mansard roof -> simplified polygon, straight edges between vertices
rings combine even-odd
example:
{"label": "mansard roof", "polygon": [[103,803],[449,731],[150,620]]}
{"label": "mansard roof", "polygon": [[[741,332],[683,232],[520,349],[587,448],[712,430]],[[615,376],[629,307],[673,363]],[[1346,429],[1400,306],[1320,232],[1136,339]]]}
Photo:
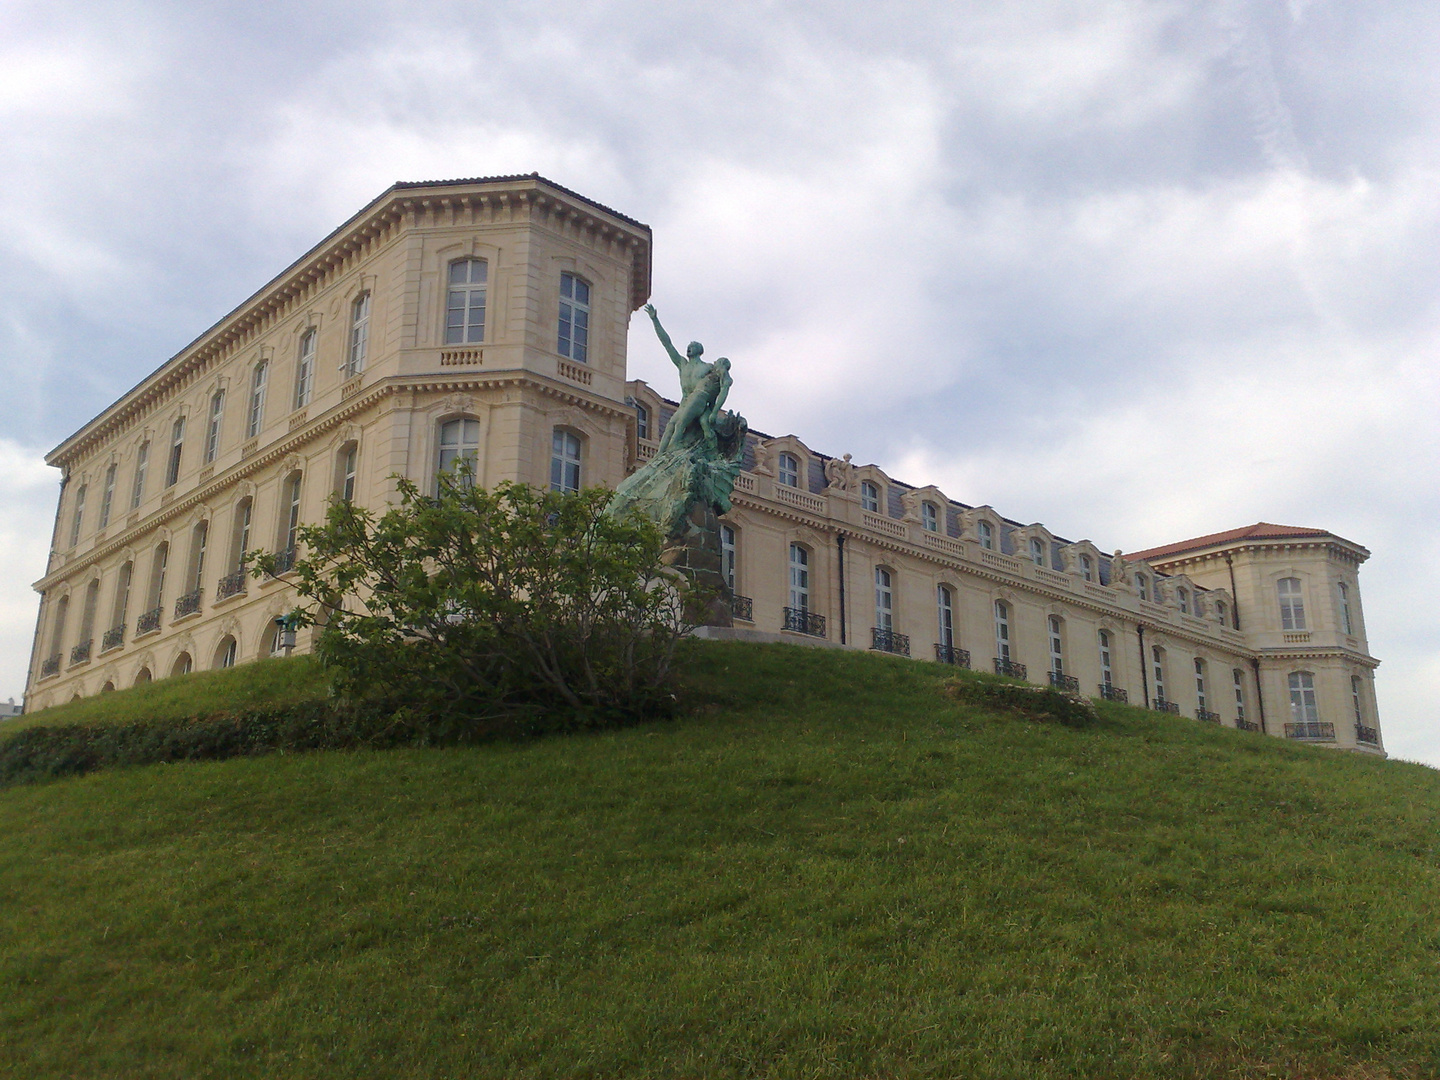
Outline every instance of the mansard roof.
{"label": "mansard roof", "polygon": [[1198,537],[1133,553],[1127,553],[1125,557],[1130,560],[1162,561],[1211,547],[1243,544],[1248,541],[1281,541],[1295,539],[1332,539],[1368,555],[1367,550],[1326,530],[1259,522],[1253,525]]}

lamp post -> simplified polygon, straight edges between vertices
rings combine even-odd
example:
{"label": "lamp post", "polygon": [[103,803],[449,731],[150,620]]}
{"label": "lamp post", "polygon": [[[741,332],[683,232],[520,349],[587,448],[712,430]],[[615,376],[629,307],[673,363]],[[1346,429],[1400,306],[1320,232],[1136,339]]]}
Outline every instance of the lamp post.
{"label": "lamp post", "polygon": [[280,643],[288,659],[296,643],[296,631],[301,617],[297,610],[275,618],[275,624],[279,627],[281,636]]}

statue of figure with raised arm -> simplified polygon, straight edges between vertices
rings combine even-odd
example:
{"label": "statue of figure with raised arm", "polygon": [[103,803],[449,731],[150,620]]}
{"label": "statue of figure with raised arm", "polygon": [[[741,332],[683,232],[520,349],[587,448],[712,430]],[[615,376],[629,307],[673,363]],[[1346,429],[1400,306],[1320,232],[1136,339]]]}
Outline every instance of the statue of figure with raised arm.
{"label": "statue of figure with raised arm", "polygon": [[638,509],[660,524],[676,553],[675,564],[693,572],[719,573],[720,548],[716,516],[729,512],[735,478],[741,470],[748,426],[741,415],[723,408],[732,384],[729,360],[723,357],[712,363],[701,360],[703,348],[699,342],[691,342],[682,357],[663,327],[652,304],[644,307],[662,344],[677,369],[681,384],[682,400],[664,430],[655,455],[619,485],[608,507],[612,515]]}

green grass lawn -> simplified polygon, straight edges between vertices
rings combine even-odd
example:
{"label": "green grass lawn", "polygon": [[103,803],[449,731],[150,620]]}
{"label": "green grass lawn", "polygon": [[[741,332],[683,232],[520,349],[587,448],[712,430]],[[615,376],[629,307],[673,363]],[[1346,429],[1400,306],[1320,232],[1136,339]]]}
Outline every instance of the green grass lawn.
{"label": "green grass lawn", "polygon": [[692,677],[703,705],[686,719],[616,732],[460,749],[298,755],[128,769],[0,792],[0,1071],[23,1077],[1195,1077],[1414,1078],[1440,1076],[1440,776],[1423,767],[1304,747],[1108,704],[1101,727],[1078,730],[977,711],[941,697],[939,666],[829,650],[714,644],[697,648]]}

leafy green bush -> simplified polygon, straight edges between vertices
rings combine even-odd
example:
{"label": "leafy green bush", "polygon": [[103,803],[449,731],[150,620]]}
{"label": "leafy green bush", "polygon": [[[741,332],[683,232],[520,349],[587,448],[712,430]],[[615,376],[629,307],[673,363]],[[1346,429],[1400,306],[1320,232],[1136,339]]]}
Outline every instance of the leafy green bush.
{"label": "leafy green bush", "polygon": [[1010,711],[1032,720],[1057,722],[1070,727],[1086,727],[1098,722],[1099,717],[1094,705],[1087,699],[1068,695],[1048,686],[1037,686],[983,678],[953,678],[942,684],[942,693],[953,700],[992,709]]}
{"label": "leafy green bush", "polygon": [[[610,493],[600,488],[566,495],[506,482],[492,491],[470,485],[468,473],[441,473],[436,496],[426,496],[410,481],[397,477],[401,502],[380,516],[345,501],[333,502],[324,524],[299,530],[307,554],[294,566],[297,591],[310,602],[299,619],[323,627],[316,648],[341,698],[388,701],[421,718],[441,740],[507,725],[516,730],[561,726],[593,726],[669,712],[674,702],[674,661],[681,641],[693,625],[694,591],[685,579],[665,570],[663,538],[654,524],[636,515],[618,519],[605,513]],[[276,555],[255,555],[257,573],[278,570]]]}

